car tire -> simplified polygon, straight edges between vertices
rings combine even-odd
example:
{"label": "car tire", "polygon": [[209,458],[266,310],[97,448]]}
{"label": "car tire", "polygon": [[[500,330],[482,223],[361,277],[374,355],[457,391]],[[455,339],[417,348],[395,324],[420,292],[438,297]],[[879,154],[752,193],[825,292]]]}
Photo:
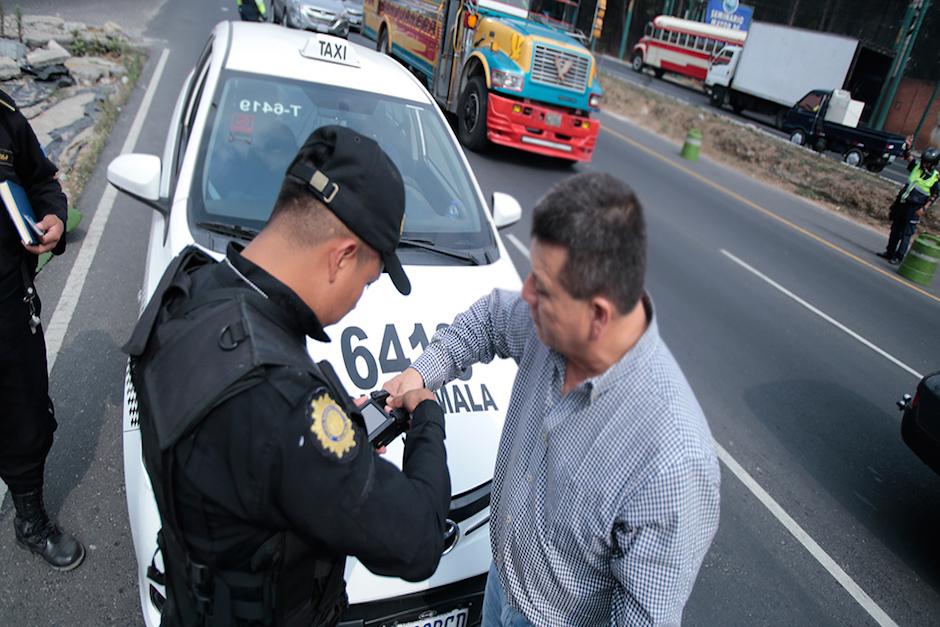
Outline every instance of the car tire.
{"label": "car tire", "polygon": [[631,67],[635,72],[642,73],[644,66],[643,57],[641,53],[636,53],[633,57],[631,61]]}
{"label": "car tire", "polygon": [[805,132],[799,129],[796,129],[790,134],[789,141],[794,144],[801,146],[805,145],[806,139]]}
{"label": "car tire", "polygon": [[487,90],[482,76],[473,76],[469,80],[458,101],[457,116],[458,137],[463,145],[474,151],[479,151],[485,148],[487,144]]}
{"label": "car tire", "polygon": [[887,165],[887,163],[882,161],[877,161],[875,162],[869,163],[865,165],[866,169],[871,172],[875,173],[879,173],[883,171]]}
{"label": "car tire", "polygon": [[842,159],[844,163],[853,167],[862,167],[864,164],[864,154],[860,150],[852,148],[845,152]]}

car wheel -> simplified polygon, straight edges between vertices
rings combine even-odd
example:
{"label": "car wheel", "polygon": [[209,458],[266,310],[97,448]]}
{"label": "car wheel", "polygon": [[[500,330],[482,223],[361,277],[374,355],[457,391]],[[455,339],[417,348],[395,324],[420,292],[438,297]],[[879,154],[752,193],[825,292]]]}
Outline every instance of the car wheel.
{"label": "car wheel", "polygon": [[636,53],[632,59],[631,65],[633,70],[637,72],[642,72],[644,66],[642,54]]}
{"label": "car wheel", "polygon": [[805,133],[801,130],[798,129],[793,131],[790,136],[789,141],[797,145],[802,146],[804,145],[806,140]]}
{"label": "car wheel", "polygon": [[864,155],[859,149],[850,149],[843,154],[843,162],[853,167],[861,167],[864,162]]}
{"label": "car wheel", "polygon": [[876,162],[868,163],[865,167],[871,172],[878,173],[882,172],[885,168],[887,164],[886,162],[878,161]]}
{"label": "car wheel", "polygon": [[720,108],[723,106],[725,99],[725,88],[716,86],[712,88],[712,89],[709,95],[709,99],[711,104],[716,107]]}
{"label": "car wheel", "polygon": [[457,112],[458,122],[458,136],[462,144],[474,151],[482,150],[487,145],[487,93],[483,77],[478,75],[470,78],[459,99]]}

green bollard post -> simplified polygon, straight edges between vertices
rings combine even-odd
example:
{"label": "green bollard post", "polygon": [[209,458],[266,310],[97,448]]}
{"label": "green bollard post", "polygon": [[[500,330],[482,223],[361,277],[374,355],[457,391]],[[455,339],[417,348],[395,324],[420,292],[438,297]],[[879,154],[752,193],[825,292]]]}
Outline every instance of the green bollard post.
{"label": "green bollard post", "polygon": [[700,130],[694,128],[689,130],[687,137],[681,151],[680,156],[685,159],[692,161],[697,161],[699,158],[703,134]]}
{"label": "green bollard post", "polygon": [[909,280],[922,285],[929,285],[934,277],[940,257],[940,240],[928,234],[921,234],[912,244],[902,263],[898,269],[898,273]]}

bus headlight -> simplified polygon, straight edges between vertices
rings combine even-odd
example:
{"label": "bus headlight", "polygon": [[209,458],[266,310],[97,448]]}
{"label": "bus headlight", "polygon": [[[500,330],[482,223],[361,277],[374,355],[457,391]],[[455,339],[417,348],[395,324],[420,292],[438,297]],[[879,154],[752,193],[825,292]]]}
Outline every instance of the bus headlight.
{"label": "bus headlight", "polygon": [[491,77],[491,87],[503,89],[510,91],[521,92],[524,86],[524,82],[523,75],[518,73],[499,70],[492,70]]}
{"label": "bus headlight", "polygon": [[602,99],[602,95],[597,93],[592,93],[589,98],[589,106],[595,109],[599,109]]}

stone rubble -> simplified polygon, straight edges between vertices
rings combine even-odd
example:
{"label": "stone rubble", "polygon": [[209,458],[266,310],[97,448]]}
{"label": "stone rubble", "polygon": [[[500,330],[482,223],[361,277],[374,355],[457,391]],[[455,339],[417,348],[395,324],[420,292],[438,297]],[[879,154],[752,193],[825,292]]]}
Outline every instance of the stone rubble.
{"label": "stone rubble", "polygon": [[64,178],[84,146],[92,139],[94,128],[104,102],[115,96],[121,84],[126,81],[126,68],[112,58],[85,55],[91,50],[106,48],[116,41],[126,42],[127,38],[120,26],[112,22],[93,26],[52,16],[24,15],[19,26],[15,14],[8,11],[0,22],[0,88],[14,99],[22,112],[30,121],[45,152],[58,165]]}

